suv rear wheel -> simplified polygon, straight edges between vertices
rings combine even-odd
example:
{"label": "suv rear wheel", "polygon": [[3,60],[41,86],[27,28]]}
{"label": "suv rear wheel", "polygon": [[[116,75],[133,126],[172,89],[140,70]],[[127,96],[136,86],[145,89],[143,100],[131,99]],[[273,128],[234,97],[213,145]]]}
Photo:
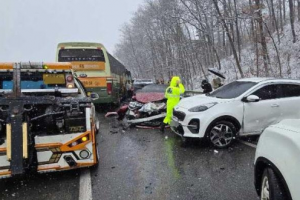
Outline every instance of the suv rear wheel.
{"label": "suv rear wheel", "polygon": [[215,123],[214,123],[208,131],[207,136],[212,144],[214,146],[218,148],[225,148],[231,145],[233,142],[234,141],[237,130],[233,123],[232,123],[228,121],[219,121]]}
{"label": "suv rear wheel", "polygon": [[263,173],[261,187],[261,195],[260,199],[263,200],[287,200],[286,192],[284,190],[282,184],[274,172],[271,168],[266,168]]}

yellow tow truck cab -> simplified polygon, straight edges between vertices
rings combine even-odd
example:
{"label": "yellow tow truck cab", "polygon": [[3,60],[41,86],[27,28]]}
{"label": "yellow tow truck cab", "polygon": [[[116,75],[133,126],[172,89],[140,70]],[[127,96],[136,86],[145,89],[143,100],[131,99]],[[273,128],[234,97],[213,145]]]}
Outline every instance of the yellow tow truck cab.
{"label": "yellow tow truck cab", "polygon": [[98,163],[98,157],[96,143],[96,135],[99,125],[92,100],[97,99],[98,94],[93,94],[88,98],[81,82],[72,74],[72,67],[71,63],[59,63],[25,62],[23,63],[0,63],[0,178],[8,177],[38,172],[39,173],[74,169],[77,168],[93,166]]}

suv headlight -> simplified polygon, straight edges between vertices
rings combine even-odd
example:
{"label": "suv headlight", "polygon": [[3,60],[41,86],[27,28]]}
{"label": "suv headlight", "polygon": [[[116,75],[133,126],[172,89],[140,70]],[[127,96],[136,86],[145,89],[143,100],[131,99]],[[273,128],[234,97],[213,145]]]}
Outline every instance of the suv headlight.
{"label": "suv headlight", "polygon": [[214,102],[213,103],[209,103],[194,107],[189,109],[188,111],[191,112],[202,112],[216,105],[218,103]]}

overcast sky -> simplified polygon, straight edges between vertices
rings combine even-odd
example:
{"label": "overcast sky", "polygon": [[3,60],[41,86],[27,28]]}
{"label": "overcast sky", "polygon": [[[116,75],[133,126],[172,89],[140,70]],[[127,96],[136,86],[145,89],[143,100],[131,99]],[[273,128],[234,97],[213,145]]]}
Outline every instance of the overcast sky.
{"label": "overcast sky", "polygon": [[125,22],[129,22],[133,14],[138,8],[138,6],[142,4],[143,0],[0,0],[0,62],[17,61],[54,61],[55,57],[56,47],[59,42],[82,41],[95,42],[103,43],[110,52],[114,51],[114,46],[120,38],[120,29]]}

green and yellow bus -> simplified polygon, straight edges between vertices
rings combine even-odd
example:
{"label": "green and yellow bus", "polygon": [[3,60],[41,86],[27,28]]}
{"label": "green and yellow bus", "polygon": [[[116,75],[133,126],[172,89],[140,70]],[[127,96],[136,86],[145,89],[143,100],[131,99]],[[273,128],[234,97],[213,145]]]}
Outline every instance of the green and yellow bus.
{"label": "green and yellow bus", "polygon": [[109,104],[111,103],[118,104],[121,98],[125,96],[126,92],[126,81],[131,80],[131,75],[129,71],[125,68],[126,67],[110,54],[108,53],[106,49],[103,45],[99,43],[77,42],[70,42],[66,43],[62,43],[58,44],[56,56],[56,62],[71,62],[74,73],[84,85],[86,89],[88,94],[93,93],[99,94],[100,98],[93,103],[98,104]]}

